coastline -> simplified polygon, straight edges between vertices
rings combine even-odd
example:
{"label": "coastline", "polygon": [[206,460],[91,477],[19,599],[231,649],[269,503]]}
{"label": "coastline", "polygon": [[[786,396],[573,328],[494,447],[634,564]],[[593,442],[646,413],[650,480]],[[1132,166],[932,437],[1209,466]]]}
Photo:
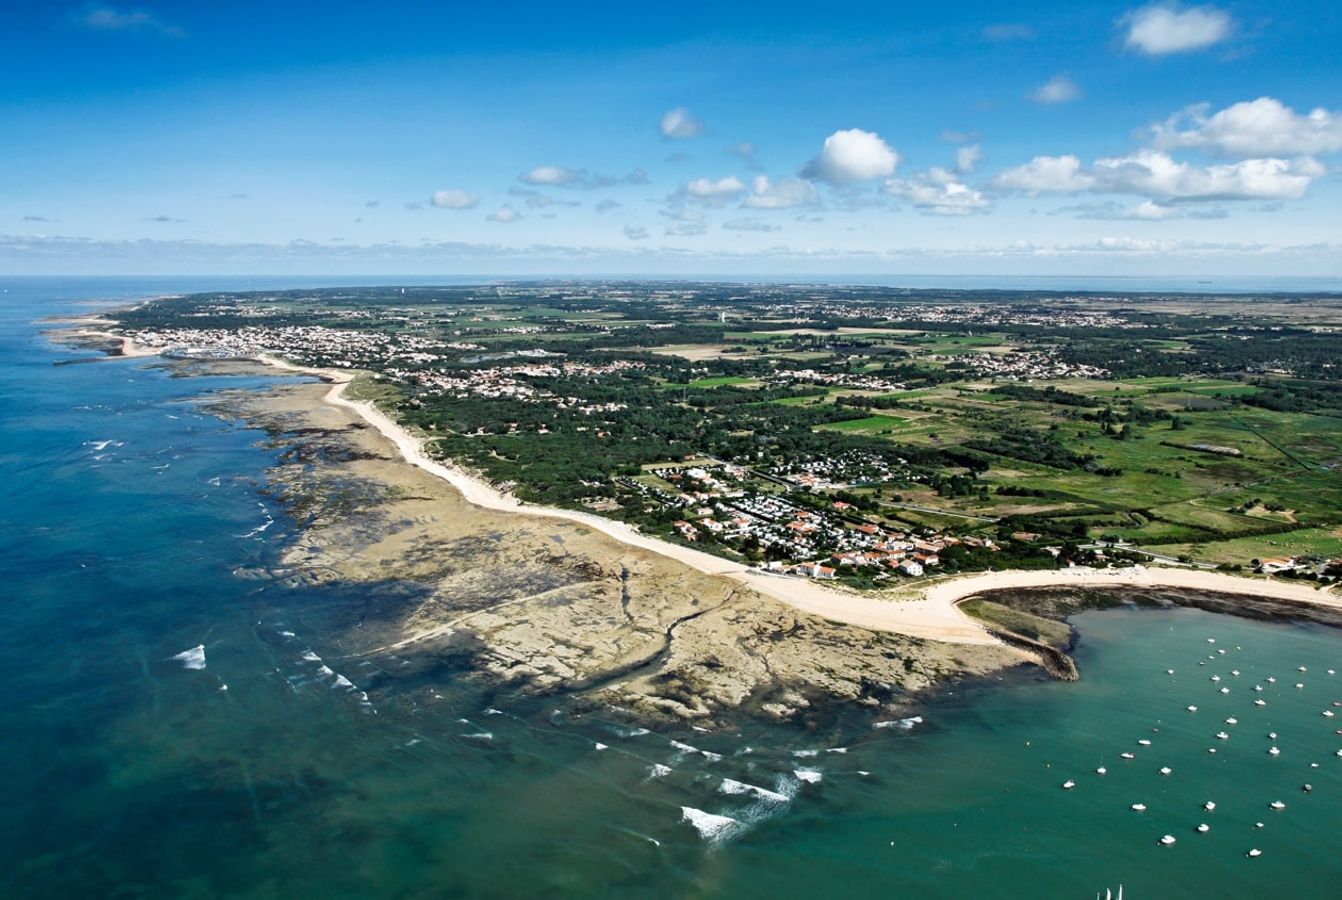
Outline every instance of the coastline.
{"label": "coastline", "polygon": [[[621,522],[581,511],[527,504],[457,466],[432,458],[424,448],[424,440],[402,426],[370,401],[351,400],[344,393],[355,378],[354,372],[301,366],[263,354],[254,361],[285,372],[316,377],[331,385],[323,402],[350,410],[394,445],[404,461],[450,484],[468,503],[486,510],[569,521],[588,527],[623,544],[656,553],[708,575],[726,577],[797,610],[843,624],[949,644],[996,646],[1002,643],[987,626],[958,609],[961,602],[982,593],[1029,588],[1170,588],[1242,595],[1342,609],[1342,598],[1333,589],[1201,570],[1140,566],[1118,569],[1017,570],[945,576],[879,594],[864,595],[797,578],[770,574],[715,555],[648,536]],[[113,339],[121,342],[121,356],[142,357],[158,355],[158,351],[137,345],[132,338],[112,331],[80,329],[73,336]],[[78,324],[116,325],[111,320],[101,319]]]}

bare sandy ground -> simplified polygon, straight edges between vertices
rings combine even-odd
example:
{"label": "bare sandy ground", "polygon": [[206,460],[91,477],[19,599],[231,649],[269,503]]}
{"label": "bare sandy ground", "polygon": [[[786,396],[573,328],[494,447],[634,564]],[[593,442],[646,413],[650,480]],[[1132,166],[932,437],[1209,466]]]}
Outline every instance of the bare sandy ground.
{"label": "bare sandy ground", "polygon": [[1222,573],[1170,567],[1138,566],[1119,569],[1078,568],[1061,570],[992,572],[953,577],[928,586],[922,591],[923,601],[940,606],[953,604],[974,595],[996,590],[1043,587],[1067,587],[1092,588],[1123,587],[1176,588],[1210,592],[1229,593],[1300,602],[1342,609],[1342,598],[1333,590],[1306,583],[1275,580],[1265,577],[1245,577]]}

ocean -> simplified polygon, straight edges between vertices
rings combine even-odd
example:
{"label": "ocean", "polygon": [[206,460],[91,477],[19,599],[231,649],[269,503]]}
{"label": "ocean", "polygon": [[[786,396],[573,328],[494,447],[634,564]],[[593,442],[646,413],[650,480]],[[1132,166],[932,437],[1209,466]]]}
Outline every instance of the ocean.
{"label": "ocean", "polygon": [[[426,692],[398,690],[395,662],[340,659],[330,638],[369,603],[395,602],[396,587],[292,586],[265,573],[295,533],[282,508],[265,493],[265,472],[277,457],[262,434],[207,414],[200,402],[218,389],[264,387],[277,379],[218,375],[184,378],[152,359],[113,359],[49,344],[37,319],[156,293],[249,286],[244,279],[0,279],[0,697],[0,892],[7,897],[917,897],[1088,898],[1123,884],[1126,898],[1335,897],[1342,870],[1335,843],[1342,817],[1342,721],[1342,675],[1342,633],[1319,627],[1240,620],[1191,610],[1120,609],[1079,615],[1079,684],[1019,676],[950,688],[902,721],[855,711],[819,732],[755,721],[712,733],[575,713],[560,697],[522,699],[447,673]],[[254,286],[297,286],[305,281],[265,279]]]}

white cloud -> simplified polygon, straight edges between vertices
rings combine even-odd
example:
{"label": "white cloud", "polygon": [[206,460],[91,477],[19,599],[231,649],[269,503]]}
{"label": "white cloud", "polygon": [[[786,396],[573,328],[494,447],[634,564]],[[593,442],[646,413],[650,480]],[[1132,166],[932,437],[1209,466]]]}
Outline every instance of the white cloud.
{"label": "white cloud", "polygon": [[827,137],[820,153],[803,168],[801,177],[838,184],[868,181],[893,175],[899,160],[897,152],[875,133],[854,128],[835,132]]}
{"label": "white cloud", "polygon": [[702,222],[693,222],[688,221],[675,223],[665,228],[665,235],[674,237],[697,236],[705,234],[707,230],[707,226]]}
{"label": "white cloud", "polygon": [[607,198],[602,200],[595,204],[594,208],[597,213],[603,213],[620,207],[622,205],[618,202]]}
{"label": "white cloud", "polygon": [[768,232],[781,231],[781,226],[764,222],[758,218],[748,217],[740,217],[723,222],[721,226],[724,229],[738,231]]}
{"label": "white cloud", "polygon": [[756,157],[758,148],[752,143],[748,142],[741,142],[726,148],[726,152],[740,158],[748,169],[754,171],[759,171],[761,167]]}
{"label": "white cloud", "polygon": [[937,215],[965,215],[985,210],[990,204],[983,194],[959,181],[954,173],[935,167],[910,179],[890,179],[884,183],[883,188],[886,193],[909,201],[917,208],[927,213]]}
{"label": "white cloud", "polygon": [[1208,116],[1208,104],[1189,107],[1152,129],[1154,144],[1160,148],[1201,147],[1222,155],[1246,157],[1326,154],[1342,151],[1342,112],[1332,112],[1321,107],[1301,115],[1275,98],[1264,96],[1251,101],[1242,101]]}
{"label": "white cloud", "polygon": [[624,176],[617,177],[589,171],[585,169],[576,169],[547,165],[540,165],[518,175],[518,180],[527,184],[541,186],[592,189],[609,187],[617,185],[647,184],[648,180],[647,173],[641,168],[636,168]]}
{"label": "white cloud", "polygon": [[998,43],[1020,40],[1032,40],[1036,37],[1034,30],[1029,26],[1017,23],[1000,23],[986,26],[983,30],[983,37],[991,42]]}
{"label": "white cloud", "polygon": [[149,11],[139,8],[119,8],[111,5],[90,3],[73,12],[73,21],[81,27],[96,31],[113,32],[140,32],[157,34],[167,37],[181,37],[185,35],[181,28],[167,24]]}
{"label": "white cloud", "polygon": [[684,190],[691,197],[702,200],[719,201],[733,197],[742,193],[746,190],[746,186],[740,179],[733,175],[717,179],[702,178],[694,179],[686,184]]}
{"label": "white cloud", "polygon": [[775,181],[762,174],[752,179],[751,192],[744,200],[744,206],[757,209],[784,209],[814,204],[818,198],[816,188],[809,182],[798,179],[791,179]]}
{"label": "white cloud", "polygon": [[1100,158],[1086,171],[1076,156],[1036,157],[1031,163],[1001,172],[993,183],[1000,189],[1039,193],[1075,193],[1083,191],[1135,194],[1159,200],[1192,202],[1213,200],[1294,199],[1301,197],[1313,181],[1326,173],[1318,162],[1306,157],[1293,160],[1277,158],[1248,159],[1232,164],[1201,166],[1177,160],[1159,150],[1143,149],[1125,156]]}
{"label": "white cloud", "polygon": [[1311,159],[1288,160],[1273,158],[1250,159],[1232,164],[1197,166],[1176,160],[1161,151],[1145,149],[1127,156],[1098,159],[1091,170],[1096,180],[1096,190],[1120,193],[1133,193],[1170,200],[1294,199],[1302,196],[1313,180],[1324,174],[1324,168]]}
{"label": "white cloud", "polygon": [[1094,179],[1082,171],[1083,167],[1079,158],[1073,155],[1055,156],[1036,156],[1027,164],[1005,170],[998,175],[994,181],[995,186],[1001,189],[1034,193],[1051,192],[1073,192],[1085,190],[1093,186]]}
{"label": "white cloud", "polygon": [[631,240],[642,240],[647,239],[650,235],[648,229],[642,226],[630,225],[626,225],[623,229],[624,236]]}
{"label": "white cloud", "polygon": [[956,152],[956,171],[962,174],[967,174],[972,172],[982,158],[982,152],[978,143],[958,148]]}
{"label": "white cloud", "polygon": [[694,117],[686,107],[678,107],[665,112],[660,121],[660,131],[664,138],[675,140],[691,139],[700,135],[704,129],[703,123]]}
{"label": "white cloud", "polygon": [[1030,98],[1036,102],[1049,105],[1065,103],[1079,99],[1082,95],[1079,86],[1066,75],[1060,74],[1055,76],[1031,92]]}
{"label": "white cloud", "polygon": [[487,216],[488,220],[506,224],[514,222],[520,219],[522,215],[506,204]]}
{"label": "white cloud", "polygon": [[477,195],[460,189],[435,190],[430,199],[430,203],[435,207],[449,209],[467,209],[474,208],[477,204],[479,199]]}
{"label": "white cloud", "polygon": [[1163,55],[1200,50],[1224,41],[1231,36],[1234,24],[1231,14],[1212,5],[1183,8],[1177,2],[1151,4],[1129,13],[1119,20],[1119,24],[1127,28],[1125,44],[1130,49],[1150,55]]}

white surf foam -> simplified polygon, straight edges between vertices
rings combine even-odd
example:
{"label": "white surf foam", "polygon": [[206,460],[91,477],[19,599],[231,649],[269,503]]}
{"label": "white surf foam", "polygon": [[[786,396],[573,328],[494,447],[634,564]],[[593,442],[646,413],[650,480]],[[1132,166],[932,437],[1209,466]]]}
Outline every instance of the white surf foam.
{"label": "white surf foam", "polygon": [[[320,662],[322,658],[310,650],[305,650],[301,655],[301,659],[311,662]],[[292,636],[293,632],[282,632],[287,636]]]}
{"label": "white surf foam", "polygon": [[658,778],[667,776],[673,772],[672,768],[662,764],[653,764],[648,770],[649,774],[649,778]]}
{"label": "white surf foam", "polygon": [[205,649],[203,645],[198,645],[195,647],[174,655],[170,659],[182,662],[184,668],[195,670],[202,670],[206,668],[206,660]]}
{"label": "white surf foam", "polygon": [[349,679],[342,675],[336,675],[336,679],[331,688],[341,687],[347,689],[353,689],[356,687]]}
{"label": "white surf foam", "polygon": [[682,821],[687,822],[693,826],[701,838],[707,841],[713,842],[722,840],[741,825],[739,821],[728,816],[712,814],[692,807],[682,806]]}
{"label": "white surf foam", "polygon": [[787,795],[754,785],[742,782],[729,778],[724,778],[719,787],[719,792],[731,795],[752,795],[760,799],[775,803],[787,803],[790,799]]}
{"label": "white surf foam", "polygon": [[793,774],[799,781],[812,784],[819,783],[823,778],[823,773],[818,770],[805,768],[794,770]]}
{"label": "white surf foam", "polygon": [[918,725],[924,723],[923,716],[914,716],[897,720],[888,720],[873,723],[873,728],[898,728],[902,730],[911,730]]}

